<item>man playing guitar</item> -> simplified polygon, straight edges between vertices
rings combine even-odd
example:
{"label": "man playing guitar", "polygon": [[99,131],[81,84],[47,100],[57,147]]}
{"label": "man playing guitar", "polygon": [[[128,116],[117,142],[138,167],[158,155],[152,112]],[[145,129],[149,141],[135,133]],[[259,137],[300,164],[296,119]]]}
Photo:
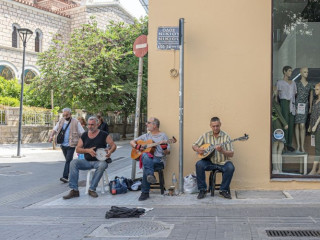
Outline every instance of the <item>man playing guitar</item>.
{"label": "man playing guitar", "polygon": [[212,154],[200,160],[196,163],[196,171],[198,188],[200,192],[197,198],[201,199],[205,197],[207,187],[205,179],[205,171],[214,170],[216,169],[222,172],[223,175],[219,193],[223,198],[231,199],[229,188],[233,175],[235,169],[233,163],[230,161],[228,161],[234,154],[232,143],[224,144],[223,143],[230,141],[230,137],[224,131],[220,130],[221,124],[219,117],[213,117],[210,121],[210,126],[212,131],[203,134],[192,146],[193,150],[202,156],[205,152],[205,148],[201,147],[204,144],[211,144],[215,145],[215,151],[212,152]]}
{"label": "man playing guitar", "polygon": [[[154,175],[154,169],[160,168],[164,168],[165,164],[166,157],[170,152],[170,146],[168,143],[168,139],[167,135],[159,130],[160,125],[160,121],[156,118],[150,117],[146,124],[148,133],[142,135],[134,140],[130,141],[130,145],[137,151],[143,152],[140,157],[143,167],[143,176],[141,188],[141,196],[139,197],[139,201],[146,200],[149,196],[150,187],[150,183],[152,184],[156,183],[156,179]],[[151,140],[154,142],[160,142],[161,144],[156,145],[154,153],[148,152],[144,152],[145,148],[145,145],[139,143],[142,141],[147,141]]]}

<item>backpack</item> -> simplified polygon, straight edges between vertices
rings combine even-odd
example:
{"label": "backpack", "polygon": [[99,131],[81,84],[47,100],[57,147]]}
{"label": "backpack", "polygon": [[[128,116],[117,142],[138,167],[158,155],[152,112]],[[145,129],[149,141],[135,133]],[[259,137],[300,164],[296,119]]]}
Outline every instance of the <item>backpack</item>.
{"label": "backpack", "polygon": [[114,180],[110,181],[109,184],[110,193],[112,193],[112,188],[114,184],[116,190],[116,194],[121,194],[126,193],[128,188],[127,189],[126,178],[122,177],[121,178],[117,176],[116,176]]}

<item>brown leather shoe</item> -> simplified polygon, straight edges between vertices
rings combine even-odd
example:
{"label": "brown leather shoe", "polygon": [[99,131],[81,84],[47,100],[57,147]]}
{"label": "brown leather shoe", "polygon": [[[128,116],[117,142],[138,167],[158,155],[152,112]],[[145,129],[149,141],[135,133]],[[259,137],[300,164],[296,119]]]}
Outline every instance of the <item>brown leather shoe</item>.
{"label": "brown leather shoe", "polygon": [[94,191],[89,189],[88,192],[88,193],[91,197],[96,198],[98,197],[98,194]]}
{"label": "brown leather shoe", "polygon": [[77,197],[79,197],[79,191],[75,190],[72,189],[69,193],[68,195],[63,196],[63,200],[64,198],[65,200]]}

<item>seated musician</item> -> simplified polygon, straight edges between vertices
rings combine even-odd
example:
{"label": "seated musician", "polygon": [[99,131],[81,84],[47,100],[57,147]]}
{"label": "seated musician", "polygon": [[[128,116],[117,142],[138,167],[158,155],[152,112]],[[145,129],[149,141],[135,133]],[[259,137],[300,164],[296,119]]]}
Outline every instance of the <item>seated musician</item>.
{"label": "seated musician", "polygon": [[[142,152],[140,159],[142,166],[140,164],[140,168],[143,167],[143,176],[141,188],[141,196],[139,197],[139,201],[145,200],[149,198],[150,184],[156,183],[156,179],[154,175],[154,169],[159,168],[164,168],[165,164],[166,157],[170,152],[170,145],[166,143],[168,139],[167,135],[159,130],[160,122],[157,118],[151,117],[146,124],[148,133],[142,135],[134,140],[130,141],[130,145],[134,148]],[[153,154],[146,150],[149,149],[144,149],[143,144],[138,144],[137,142],[141,143],[141,141],[146,141],[151,139],[154,142],[164,142],[156,146],[155,145],[155,150]]]}
{"label": "seated musician", "polygon": [[201,199],[205,197],[207,188],[205,176],[205,171],[214,170],[216,169],[221,171],[223,175],[219,193],[223,198],[231,199],[229,188],[233,175],[235,169],[233,163],[229,160],[234,154],[233,147],[231,143],[226,144],[222,146],[218,144],[230,141],[230,137],[224,131],[220,130],[221,124],[219,117],[213,117],[210,121],[210,126],[212,130],[203,134],[192,146],[193,150],[199,154],[203,154],[206,148],[200,147],[204,144],[211,144],[215,145],[215,151],[210,155],[200,160],[196,164],[196,171],[198,188],[200,192],[196,198]]}

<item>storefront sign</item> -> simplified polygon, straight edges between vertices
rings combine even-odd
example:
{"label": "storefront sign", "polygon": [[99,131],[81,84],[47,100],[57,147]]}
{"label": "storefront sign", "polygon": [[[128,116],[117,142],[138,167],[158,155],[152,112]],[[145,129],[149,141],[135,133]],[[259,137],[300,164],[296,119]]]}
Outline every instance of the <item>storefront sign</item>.
{"label": "storefront sign", "polygon": [[157,42],[157,48],[161,50],[171,50],[169,49],[179,50],[179,27],[158,27]]}
{"label": "storefront sign", "polygon": [[297,114],[305,114],[306,112],[305,113],[306,105],[305,103],[304,103],[298,103],[297,108]]}
{"label": "storefront sign", "polygon": [[279,140],[283,139],[284,135],[284,131],[281,129],[276,129],[273,134],[275,139]]}
{"label": "storefront sign", "polygon": [[315,135],[311,135],[311,146],[315,147]]}

